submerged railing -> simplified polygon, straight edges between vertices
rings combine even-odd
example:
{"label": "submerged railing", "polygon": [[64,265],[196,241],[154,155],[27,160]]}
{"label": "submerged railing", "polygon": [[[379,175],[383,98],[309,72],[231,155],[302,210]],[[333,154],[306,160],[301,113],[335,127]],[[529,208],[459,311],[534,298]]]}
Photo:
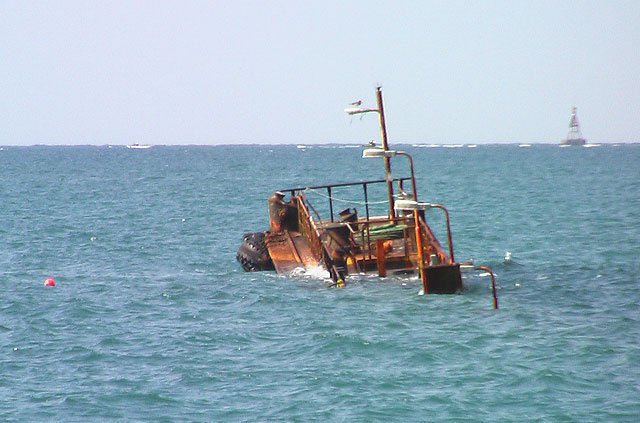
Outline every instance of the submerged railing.
{"label": "submerged railing", "polygon": [[[381,184],[386,184],[387,180],[381,179],[383,180],[373,180],[357,182],[322,185],[283,189],[285,190],[279,190],[284,193],[289,193],[292,197],[300,193],[310,191],[326,190],[326,197],[328,201],[329,215],[330,222],[335,222],[334,203],[333,191],[336,188],[355,187],[360,186],[362,187],[362,201],[359,199],[354,199],[350,201],[355,204],[363,204],[365,207],[365,216],[368,221],[370,217],[370,212],[369,205],[372,204],[369,200],[369,193],[368,187],[372,185]],[[400,185],[405,181],[412,180],[408,177],[392,179]]]}
{"label": "submerged railing", "polygon": [[[324,254],[321,248],[322,244],[317,227],[315,227],[310,211],[314,213],[318,222],[326,221],[336,223],[335,201],[341,201],[347,203],[351,206],[363,205],[365,210],[364,218],[358,217],[357,225],[363,241],[359,244],[363,249],[363,254],[372,260],[373,249],[370,227],[390,223],[396,223],[405,219],[396,217],[385,219],[376,218],[375,222],[371,222],[371,205],[379,204],[387,201],[373,202],[369,200],[370,187],[380,184],[386,184],[386,179],[345,183],[341,183],[293,188],[282,189],[281,192],[290,194],[292,198],[301,197],[300,203],[304,205],[304,215],[299,218],[299,224],[313,231],[302,231],[306,233],[316,232],[317,240],[308,240],[309,244],[313,245],[319,258]],[[314,193],[326,198],[329,214],[328,219],[321,216],[317,209],[306,197],[305,193]],[[333,198],[337,188],[361,187],[361,193],[359,198],[344,200]],[[403,183],[412,179],[405,177],[392,179],[402,187]]]}
{"label": "submerged railing", "polygon": [[300,231],[304,236],[315,258],[323,263],[329,272],[330,276],[336,286],[343,286],[344,282],[343,277],[340,273],[327,249],[321,240],[319,232],[305,204],[304,195],[296,197],[291,197],[297,199],[298,220],[298,224]]}
{"label": "submerged railing", "polygon": [[[375,228],[388,224],[406,224],[409,236],[403,238],[412,240],[413,245],[409,248],[405,243],[405,251],[408,255],[417,253],[417,244],[414,233],[415,224],[410,216],[397,216],[382,218],[377,215],[375,221],[372,220],[370,205],[378,203],[369,201],[369,189],[372,185],[385,184],[386,179],[355,182],[291,188],[280,190],[290,194],[292,198],[299,198],[299,224],[305,234],[314,234],[313,239],[307,239],[314,255],[318,258],[327,256],[328,262],[333,263],[321,239],[320,233],[313,220],[310,211],[314,213],[318,223],[325,221],[335,223],[336,219],[334,194],[337,188],[361,187],[361,199],[341,200],[356,205],[364,205],[365,211],[365,218],[358,218],[357,222],[342,222],[346,225],[357,224],[358,228],[358,244],[362,249],[362,255],[370,260],[373,259],[374,246],[376,239],[382,234],[375,234]],[[422,215],[419,220],[422,234],[424,238],[423,248],[427,250],[428,255],[426,257],[428,264],[433,264],[430,258],[432,254],[436,254],[438,263],[450,263],[454,262],[453,251],[448,215],[445,207],[437,204],[438,208],[442,208],[447,218],[447,235],[449,247],[449,258]],[[323,219],[317,209],[311,203],[304,193],[314,192],[326,198],[329,214],[329,219]],[[402,188],[403,182],[412,180],[408,177],[392,179]],[[326,195],[320,194],[321,190],[326,190]]]}

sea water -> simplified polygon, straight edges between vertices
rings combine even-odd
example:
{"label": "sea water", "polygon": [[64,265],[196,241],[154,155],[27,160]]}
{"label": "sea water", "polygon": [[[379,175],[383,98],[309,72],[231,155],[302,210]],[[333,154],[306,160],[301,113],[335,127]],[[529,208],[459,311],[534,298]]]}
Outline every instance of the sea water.
{"label": "sea water", "polygon": [[[244,233],[268,229],[267,196],[279,189],[384,178],[382,162],[362,159],[360,146],[161,146],[133,151],[120,146],[45,147],[2,147],[0,158],[0,421],[297,421],[445,421],[636,422],[640,414],[640,144],[604,145],[594,148],[535,145],[524,149],[515,144],[452,148],[426,148],[420,145],[396,145],[413,155],[420,199],[449,206],[456,258],[491,265],[496,273],[500,310],[492,310],[489,277],[468,274],[463,295],[420,295],[417,277],[349,278],[344,289],[328,288],[322,273],[287,277],[270,273],[244,273],[234,258]],[[409,176],[405,157],[392,159],[393,176]],[[443,242],[442,216],[431,210],[427,216]],[[56,287],[42,286],[48,276],[55,278]]]}

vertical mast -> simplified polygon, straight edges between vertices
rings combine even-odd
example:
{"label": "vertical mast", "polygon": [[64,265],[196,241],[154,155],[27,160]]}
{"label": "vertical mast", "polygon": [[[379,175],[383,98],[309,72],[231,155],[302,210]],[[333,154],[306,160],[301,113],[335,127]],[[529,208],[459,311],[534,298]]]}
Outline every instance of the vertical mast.
{"label": "vertical mast", "polygon": [[[379,116],[382,145],[384,151],[389,151],[387,137],[383,102],[381,88],[380,86],[376,87],[376,92]],[[395,218],[394,202],[393,195],[393,183],[391,174],[390,159],[391,158],[384,156],[384,162],[389,205],[389,216],[391,219]]]}
{"label": "vertical mast", "polygon": [[[351,103],[351,107],[345,109],[346,114],[353,115],[374,112],[379,113],[379,117],[382,145],[382,151],[389,151],[387,136],[381,87],[376,87],[377,104],[377,108],[366,108],[360,107],[363,101],[359,100]],[[385,156],[384,161],[389,208],[389,219],[395,219],[396,215],[394,207],[393,188],[393,179],[391,175],[390,157]]]}

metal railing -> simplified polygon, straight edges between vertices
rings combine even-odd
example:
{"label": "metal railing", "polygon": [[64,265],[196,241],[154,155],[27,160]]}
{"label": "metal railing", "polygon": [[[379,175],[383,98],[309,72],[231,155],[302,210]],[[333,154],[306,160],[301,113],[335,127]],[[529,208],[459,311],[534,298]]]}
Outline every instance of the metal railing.
{"label": "metal railing", "polygon": [[491,282],[493,301],[493,305],[494,309],[499,309],[496,288],[495,275],[493,271],[489,266],[483,265],[479,265],[474,267],[475,270],[482,270],[488,272],[491,278]]}
{"label": "metal railing", "polygon": [[330,275],[335,285],[342,286],[344,282],[343,278],[336,266],[335,263],[321,240],[319,232],[305,204],[304,197],[303,195],[291,198],[296,198],[298,214],[298,223],[300,230],[307,242],[315,259],[324,264]]}
{"label": "metal railing", "polygon": [[[289,193],[292,197],[309,190],[326,190],[326,196],[328,200],[329,212],[330,216],[329,217],[331,222],[335,222],[333,190],[336,188],[355,187],[360,186],[362,187],[362,201],[357,199],[352,201],[355,203],[361,203],[365,205],[365,215],[368,221],[370,217],[368,186],[379,184],[387,184],[385,178],[380,180],[373,180],[357,182],[343,183],[313,186],[290,188],[279,190],[284,193]],[[401,185],[405,181],[412,180],[408,177],[401,178],[396,178],[391,182],[396,182]]]}

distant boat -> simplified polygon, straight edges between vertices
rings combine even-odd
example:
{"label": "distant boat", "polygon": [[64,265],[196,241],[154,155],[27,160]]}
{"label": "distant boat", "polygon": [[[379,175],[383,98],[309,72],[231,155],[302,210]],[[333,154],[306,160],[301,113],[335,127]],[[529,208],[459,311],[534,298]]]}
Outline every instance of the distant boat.
{"label": "distant boat", "polygon": [[135,143],[133,144],[125,146],[130,149],[146,149],[151,148],[151,145],[141,144]]}
{"label": "distant boat", "polygon": [[581,146],[586,144],[586,140],[582,136],[579,123],[577,116],[577,107],[572,107],[572,113],[569,125],[570,129],[567,138],[561,141],[561,146]]}
{"label": "distant boat", "polygon": [[437,144],[436,144],[412,144],[413,147],[424,148],[436,148],[441,146]]}
{"label": "distant boat", "polygon": [[519,147],[522,148],[526,148],[531,147],[531,144],[523,143],[524,144],[519,144]]}

